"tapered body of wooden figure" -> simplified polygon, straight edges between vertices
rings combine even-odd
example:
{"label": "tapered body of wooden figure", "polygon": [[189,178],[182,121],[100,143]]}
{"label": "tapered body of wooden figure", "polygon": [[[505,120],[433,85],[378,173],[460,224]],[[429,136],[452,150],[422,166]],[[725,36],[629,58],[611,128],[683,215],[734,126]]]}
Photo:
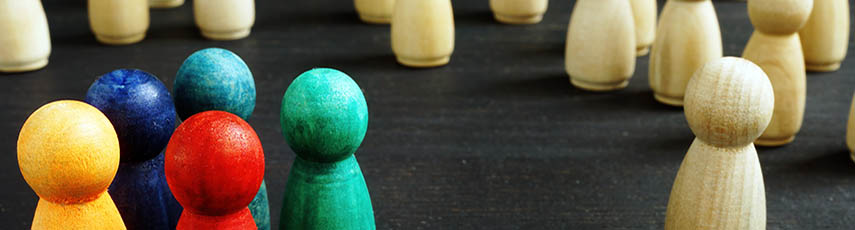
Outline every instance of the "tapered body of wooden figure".
{"label": "tapered body of wooden figure", "polygon": [[814,7],[808,21],[805,25],[799,32],[807,70],[811,71],[824,72],[835,71],[840,68],[840,64],[844,59],[848,50],[849,40],[850,12],[848,0],[814,0]]}
{"label": "tapered body of wooden figure", "polygon": [[[178,71],[173,86],[176,110],[179,118],[186,119],[191,116],[198,113],[211,110],[225,111],[237,115],[245,120],[249,120],[254,110],[256,103],[256,91],[254,78],[248,66],[239,56],[228,50],[217,48],[207,48],[193,53],[184,62]],[[249,207],[258,229],[265,230],[270,228],[269,204],[266,184],[263,180],[261,186]]]}
{"label": "tapered body of wooden figure", "polygon": [[126,229],[121,217],[107,189],[116,174],[120,160],[120,148],[116,132],[108,119],[98,109],[80,101],[63,100],[50,103],[33,112],[23,125],[17,143],[17,154],[19,167],[25,180],[39,197],[31,229],[92,229],[99,230]]}
{"label": "tapered body of wooden figure", "polygon": [[141,70],[129,69],[121,69],[103,75],[92,84],[87,92],[85,101],[105,114],[113,125],[119,138],[121,161],[118,172],[108,191],[113,198],[128,229],[174,229],[182,209],[170,191],[165,178],[162,153],[177,124],[175,110],[172,98],[163,83],[154,76]]}
{"label": "tapered body of wooden figure", "polygon": [[152,8],[173,8],[178,7],[184,4],[184,0],[149,0],[149,6]]}
{"label": "tapered body of wooden figure", "polygon": [[361,20],[368,23],[381,24],[389,24],[391,21],[395,3],[395,0],[354,0],[355,8]]}
{"label": "tapered body of wooden figure", "polygon": [[40,69],[47,65],[49,56],[51,52],[51,44],[48,26],[45,14],[40,0],[0,0],[0,72],[17,72],[30,71]]}
{"label": "tapered body of wooden figure", "polygon": [[753,142],[763,131],[771,119],[774,103],[774,95],[772,86],[762,70],[756,65],[744,59],[731,57],[726,57],[711,61],[701,67],[690,80],[686,89],[685,106],[685,116],[692,131],[696,136],[687,153],[680,167],[673,185],[666,212],[665,230],[707,229],[732,230],[764,230],[766,225],[766,210],[765,191],[761,168]]}
{"label": "tapered body of wooden figure", "polygon": [[252,127],[242,119],[234,114],[222,111],[206,111],[192,116],[179,125],[170,139],[165,152],[165,171],[168,184],[176,198],[184,208],[176,229],[257,229],[248,207],[261,185],[264,174],[264,155],[260,140]]}
{"label": "tapered body of wooden figure", "polygon": [[854,162],[855,160],[855,97],[853,97],[852,105],[850,108],[849,116],[847,124],[846,142],[847,146],[850,151],[850,157]]}
{"label": "tapered body of wooden figure", "polygon": [[91,29],[99,42],[111,45],[123,45],[136,43],[144,39],[150,22],[148,0],[126,0],[122,1],[110,0],[88,0],[88,12]]}
{"label": "tapered body of wooden figure", "polygon": [[565,68],[572,84],[580,89],[595,91],[605,91],[621,89],[626,87],[634,72],[636,60],[636,46],[633,14],[629,1],[625,0],[578,0],[575,5],[570,19],[566,42]]}
{"label": "tapered body of wooden figure", "polygon": [[750,0],[748,4],[749,17],[756,28],[744,50],[743,57],[759,65],[767,75],[772,83],[775,93],[775,111],[771,122],[766,130],[757,140],[754,144],[762,146],[779,146],[792,142],[801,127],[805,108],[806,90],[806,77],[803,52],[797,31],[807,22],[814,0]]}
{"label": "tapered body of wooden figure", "polygon": [[535,24],[541,22],[548,7],[548,0],[490,0],[490,7],[496,20],[503,23],[512,24]]}
{"label": "tapered body of wooden figure", "polygon": [[433,67],[445,65],[449,62],[454,49],[455,37],[455,30],[452,7],[450,0],[396,0],[395,8],[391,24],[391,45],[398,62],[403,65],[413,67]]}
{"label": "tapered body of wooden figure", "polygon": [[658,12],[656,0],[630,0],[632,8],[636,35],[636,50],[637,56],[643,56],[648,54],[650,50],[650,46],[654,43],[657,24],[657,14]]}
{"label": "tapered body of wooden figure", "polygon": [[337,70],[321,68],[308,71],[302,74],[291,83],[283,97],[280,113],[280,120],[283,134],[292,150],[297,154],[287,181],[281,218],[280,229],[375,229],[374,214],[367,186],[354,154],[364,138],[368,124],[368,115],[367,104],[360,88],[349,76]]}
{"label": "tapered body of wooden figure", "polygon": [[682,106],[687,83],[694,72],[701,66],[707,62],[722,57],[723,53],[721,34],[717,17],[711,0],[696,1],[676,0],[667,0],[659,19],[657,30],[650,56],[648,78],[650,86],[656,100],[664,104],[675,106]]}
{"label": "tapered body of wooden figure", "polygon": [[203,36],[209,39],[216,40],[232,40],[241,39],[249,36],[251,29],[255,21],[255,4],[254,0],[206,0],[202,1],[194,1],[193,5],[195,21]]}

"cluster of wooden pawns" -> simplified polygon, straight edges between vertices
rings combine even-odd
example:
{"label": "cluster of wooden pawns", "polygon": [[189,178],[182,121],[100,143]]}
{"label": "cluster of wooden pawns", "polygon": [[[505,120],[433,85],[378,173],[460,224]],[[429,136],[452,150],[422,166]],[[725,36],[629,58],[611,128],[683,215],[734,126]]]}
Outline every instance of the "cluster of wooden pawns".
{"label": "cluster of wooden pawns", "polygon": [[[779,146],[792,142],[801,127],[806,95],[806,71],[836,71],[847,53],[849,32],[848,0],[748,0],[748,15],[756,30],[744,49],[743,58],[723,57],[719,24],[711,1],[668,0],[657,24],[656,0],[577,0],[568,28],[565,66],[572,85],[585,90],[608,91],[625,88],[634,72],[636,56],[650,54],[649,80],[655,99],[665,104],[684,107],[686,118],[696,137],[684,159],[673,186],[666,213],[665,229],[766,229],[765,185],[754,145]],[[60,101],[47,104],[32,114],[25,123],[18,140],[18,158],[23,176],[40,198],[33,223],[33,229],[209,228],[218,229],[269,228],[267,196],[263,180],[264,156],[258,137],[246,122],[255,106],[255,85],[248,68],[238,56],[223,49],[206,49],[192,54],[178,71],[174,88],[175,102],[159,79],[140,70],[118,70],[102,76],[90,88],[85,102]],[[313,69],[296,78],[283,97],[280,119],[283,133],[297,157],[289,177],[281,219],[283,229],[374,229],[374,219],[367,188],[353,154],[367,131],[367,106],[358,85],[344,73],[330,69]],[[393,50],[401,64],[414,67],[433,67],[448,64],[454,47],[453,11],[449,0],[354,0],[361,19],[371,23],[391,23]],[[0,35],[0,72],[27,71],[45,66],[50,49],[46,21],[38,0],[16,0],[0,5],[0,31],[19,31]],[[146,0],[122,2],[89,0],[90,22],[98,40],[108,44],[129,44],[143,39],[149,21]],[[213,0],[194,3],[197,22],[205,38],[236,39],[248,36],[254,17],[253,1]],[[489,0],[497,21],[513,24],[538,24],[547,8],[548,0]],[[850,149],[855,148],[855,103],[850,112],[847,140]],[[152,5],[177,6],[184,1],[151,1]],[[175,130],[175,113],[185,121]],[[1,14],[13,10],[27,14]],[[25,15],[23,19],[3,15]]]}

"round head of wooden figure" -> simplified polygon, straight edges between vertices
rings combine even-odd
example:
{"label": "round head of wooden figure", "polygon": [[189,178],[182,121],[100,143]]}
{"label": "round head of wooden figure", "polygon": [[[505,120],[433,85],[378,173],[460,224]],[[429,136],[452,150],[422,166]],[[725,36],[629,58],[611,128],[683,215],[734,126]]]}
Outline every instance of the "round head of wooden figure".
{"label": "round head of wooden figure", "polygon": [[46,104],[31,114],[24,124],[20,132],[17,144],[17,153],[19,166],[25,180],[41,198],[54,203],[73,204],[94,200],[104,192],[111,183],[118,169],[120,157],[120,150],[117,135],[109,120],[98,109],[80,101],[63,100]]}
{"label": "round head of wooden figure", "polygon": [[235,114],[246,120],[251,116],[256,104],[256,90],[253,76],[245,62],[236,54],[228,50],[217,48],[207,48],[194,53],[186,59],[179,69],[175,79],[173,87],[177,112],[181,119],[185,119],[197,113],[212,110],[220,110]]}
{"label": "round head of wooden figure", "polygon": [[749,17],[756,30],[770,34],[791,34],[795,33],[804,26],[808,19],[813,8],[813,0],[752,0],[747,3]]}
{"label": "round head of wooden figure", "polygon": [[252,127],[241,118],[231,113],[220,111],[207,111],[191,116],[176,129],[167,146],[165,154],[165,172],[168,185],[176,198],[185,210],[198,215],[211,216],[222,216],[246,209],[260,187],[264,173],[264,156],[261,143]]}
{"label": "round head of wooden figure", "polygon": [[175,110],[172,98],[163,83],[154,76],[144,71],[132,69],[120,69],[103,75],[92,84],[87,92],[85,101],[99,109],[108,117],[118,133],[121,150],[121,162],[136,162],[149,160],[160,154],[165,147],[175,128],[176,122]]}
{"label": "round head of wooden figure", "polygon": [[349,76],[338,70],[326,68],[318,68],[305,72],[296,78],[287,89],[282,101],[280,113],[280,120],[282,131],[288,143],[298,156],[306,160],[318,162],[334,162],[342,160],[353,154],[361,144],[366,133],[368,124],[368,113],[366,101],[360,88]]}
{"label": "round head of wooden figure", "polygon": [[686,91],[684,110],[686,118],[692,131],[700,140],[715,146],[728,147],[748,145],[761,135],[771,120],[774,104],[774,96],[772,86],[767,76],[759,66],[745,59],[732,57],[725,57],[708,62],[696,71],[688,83]]}

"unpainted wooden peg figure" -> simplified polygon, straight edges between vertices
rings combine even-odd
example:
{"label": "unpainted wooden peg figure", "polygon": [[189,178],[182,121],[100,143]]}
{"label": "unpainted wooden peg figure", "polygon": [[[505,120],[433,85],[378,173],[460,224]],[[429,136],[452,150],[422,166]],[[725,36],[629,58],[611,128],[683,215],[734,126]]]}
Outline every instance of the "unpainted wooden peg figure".
{"label": "unpainted wooden peg figure", "polygon": [[648,80],[656,100],[664,104],[674,106],[682,106],[687,83],[694,72],[703,64],[721,57],[723,52],[721,34],[717,17],[712,1],[708,0],[693,1],[685,0],[669,0],[665,4],[659,19],[655,38],[651,49],[649,65]]}
{"label": "unpainted wooden peg figure", "polygon": [[17,143],[17,157],[20,170],[25,180],[39,197],[31,229],[35,230],[48,229],[73,229],[118,230],[126,229],[118,210],[107,190],[118,170],[120,159],[120,149],[117,135],[108,118],[96,108],[80,101],[62,100],[47,104],[33,112],[25,122],[20,132]]}
{"label": "unpainted wooden peg figure", "polygon": [[850,109],[847,125],[846,142],[847,146],[851,153],[850,157],[854,162],[855,160],[855,97],[853,97],[852,105]]}
{"label": "unpainted wooden peg figure", "polygon": [[40,69],[47,65],[51,49],[50,35],[46,18],[41,1],[37,0],[0,0],[0,72],[19,72],[30,71]]}
{"label": "unpainted wooden peg figure", "polygon": [[755,63],[763,69],[772,83],[775,93],[775,111],[771,122],[766,130],[757,140],[754,144],[762,146],[779,146],[792,142],[801,127],[805,108],[806,90],[806,75],[801,43],[797,32],[805,23],[810,15],[814,0],[752,0],[747,2],[749,17],[755,29],[743,52],[743,57]]}
{"label": "unpainted wooden peg figure", "polygon": [[634,19],[629,1],[625,0],[579,0],[575,4],[570,20],[567,34],[565,60],[565,69],[570,78],[570,82],[576,87],[586,90],[595,91],[608,91],[626,88],[634,72],[636,60],[636,45]]}
{"label": "unpainted wooden peg figure", "polygon": [[193,5],[195,21],[201,32],[204,37],[213,40],[235,40],[247,37],[250,33],[255,20],[255,5],[254,0],[205,0],[203,1],[194,1]]}
{"label": "unpainted wooden peg figure", "polygon": [[657,18],[657,4],[656,0],[630,0],[633,11],[633,15],[636,34],[636,38],[637,56],[643,56],[648,54],[655,38]]}
{"label": "unpainted wooden peg figure", "polygon": [[361,20],[367,23],[380,24],[389,24],[391,21],[395,3],[395,0],[354,0],[354,4],[357,12]]}
{"label": "unpainted wooden peg figure", "polygon": [[835,71],[839,69],[841,62],[845,59],[848,48],[850,19],[849,0],[814,0],[814,7],[807,23],[799,32],[806,63],[806,69],[810,71],[824,72]]}
{"label": "unpainted wooden peg figure", "polygon": [[148,0],[125,0],[121,1],[111,0],[88,0],[88,12],[91,29],[99,42],[110,45],[124,45],[136,43],[144,39],[150,22]]}
{"label": "unpainted wooden peg figure", "polygon": [[391,45],[398,62],[405,66],[422,68],[442,66],[448,64],[453,51],[455,42],[455,30],[452,6],[450,0],[396,0],[391,26]]}
{"label": "unpainted wooden peg figure", "polygon": [[691,129],[696,136],[687,153],[680,167],[672,188],[666,212],[665,230],[709,229],[728,230],[765,230],[766,222],[766,205],[764,183],[760,164],[755,147],[751,142],[764,131],[771,118],[774,104],[773,87],[761,69],[749,61],[740,58],[724,57],[710,62],[702,66],[691,79],[686,89],[685,106],[685,115]]}
{"label": "unpainted wooden peg figure", "polygon": [[149,4],[151,8],[173,8],[178,7],[184,4],[184,0],[149,0]]}
{"label": "unpainted wooden peg figure", "polygon": [[491,9],[494,14],[494,17],[497,21],[508,24],[535,24],[541,22],[548,7],[548,0],[490,0],[489,4]]}

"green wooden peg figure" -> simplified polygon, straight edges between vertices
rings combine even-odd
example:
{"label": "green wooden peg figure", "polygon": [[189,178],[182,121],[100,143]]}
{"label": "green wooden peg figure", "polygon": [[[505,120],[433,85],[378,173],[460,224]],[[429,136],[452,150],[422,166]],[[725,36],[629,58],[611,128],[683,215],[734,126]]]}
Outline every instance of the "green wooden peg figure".
{"label": "green wooden peg figure", "polygon": [[348,75],[335,69],[319,68],[305,72],[296,78],[285,92],[281,106],[280,115],[281,128],[288,143],[297,156],[291,168],[286,186],[280,225],[280,229],[342,230],[347,229],[376,229],[372,205],[367,186],[354,154],[363,140],[367,130],[368,122],[367,104],[360,88]]}

